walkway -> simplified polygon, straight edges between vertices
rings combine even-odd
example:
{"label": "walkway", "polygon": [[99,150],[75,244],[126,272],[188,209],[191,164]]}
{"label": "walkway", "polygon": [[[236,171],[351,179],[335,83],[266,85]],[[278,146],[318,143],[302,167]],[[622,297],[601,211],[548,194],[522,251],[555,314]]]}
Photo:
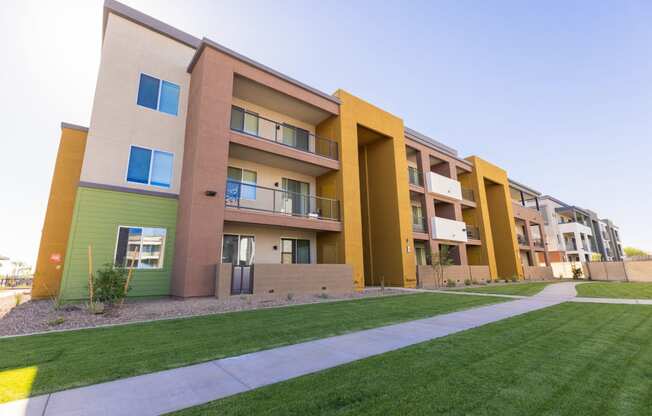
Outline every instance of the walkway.
{"label": "walkway", "polygon": [[549,285],[536,296],[506,302],[358,332],[198,364],[35,397],[0,405],[0,415],[157,415],[182,409],[275,383],[445,336],[572,300],[576,295],[574,281]]}

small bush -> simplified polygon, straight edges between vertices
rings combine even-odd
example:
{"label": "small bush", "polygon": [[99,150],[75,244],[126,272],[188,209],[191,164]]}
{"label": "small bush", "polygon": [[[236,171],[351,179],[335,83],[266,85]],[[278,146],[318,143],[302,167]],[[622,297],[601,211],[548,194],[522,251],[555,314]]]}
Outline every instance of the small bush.
{"label": "small bush", "polygon": [[473,282],[470,279],[466,279],[464,282],[464,283],[466,286],[470,286]]}
{"label": "small bush", "polygon": [[318,296],[319,298],[324,299],[328,299],[329,297],[327,293],[320,293]]}
{"label": "small bush", "polygon": [[286,297],[287,301],[292,301],[294,298],[294,294],[292,293],[288,293]]}
{"label": "small bush", "polygon": [[456,285],[454,281],[450,280],[448,280],[446,284],[447,284],[447,287],[452,288],[452,287],[456,287]]}
{"label": "small bush", "polygon": [[65,320],[63,317],[56,317],[58,318],[48,321],[47,324],[49,326],[57,326],[62,324],[66,321]]}
{"label": "small bush", "polygon": [[100,302],[111,305],[115,303],[126,296],[125,287],[128,271],[126,268],[115,266],[109,263],[105,263],[102,268],[97,271],[93,284],[94,288],[94,301]]}
{"label": "small bush", "polygon": [[518,277],[517,275],[513,275],[511,278],[511,281],[515,283],[516,282],[518,281]]}
{"label": "small bush", "polygon": [[92,303],[88,303],[86,306],[88,311],[92,314],[99,315],[99,314],[103,314],[105,311],[105,307],[104,303],[98,302],[94,302]]}
{"label": "small bush", "polygon": [[21,304],[22,300],[22,293],[19,292],[14,295],[15,301],[15,306],[19,306]]}

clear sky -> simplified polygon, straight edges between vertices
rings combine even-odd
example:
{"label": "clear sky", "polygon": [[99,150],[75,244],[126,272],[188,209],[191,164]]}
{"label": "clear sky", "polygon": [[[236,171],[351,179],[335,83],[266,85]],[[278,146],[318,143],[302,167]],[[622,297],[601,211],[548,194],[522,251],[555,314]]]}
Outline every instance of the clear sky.
{"label": "clear sky", "polygon": [[[505,168],[513,179],[572,204],[591,209],[619,224],[624,243],[652,250],[652,2],[604,1],[375,1],[256,1],[124,0],[129,5],[196,36],[207,37],[327,93],[342,88],[404,119],[406,125],[458,149],[462,156],[477,155]],[[43,1],[3,0],[0,7],[2,149],[0,155],[0,253],[33,263],[36,257],[58,143],[60,121],[88,125],[99,62],[101,42],[102,1]]]}

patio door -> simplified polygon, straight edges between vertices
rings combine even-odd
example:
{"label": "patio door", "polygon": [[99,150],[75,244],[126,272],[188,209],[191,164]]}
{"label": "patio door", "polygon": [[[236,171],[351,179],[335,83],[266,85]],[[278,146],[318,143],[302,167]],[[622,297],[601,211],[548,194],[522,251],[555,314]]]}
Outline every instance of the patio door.
{"label": "patio door", "polygon": [[253,280],[254,268],[253,268],[255,248],[255,236],[233,235],[225,234],[223,238],[222,259],[222,263],[230,263],[233,265],[232,274],[232,281],[231,294],[251,294],[253,289]]}
{"label": "patio door", "polygon": [[310,187],[309,183],[294,180],[283,177],[282,186],[284,193],[284,212],[295,215],[307,216],[310,211],[309,204],[309,197]]}

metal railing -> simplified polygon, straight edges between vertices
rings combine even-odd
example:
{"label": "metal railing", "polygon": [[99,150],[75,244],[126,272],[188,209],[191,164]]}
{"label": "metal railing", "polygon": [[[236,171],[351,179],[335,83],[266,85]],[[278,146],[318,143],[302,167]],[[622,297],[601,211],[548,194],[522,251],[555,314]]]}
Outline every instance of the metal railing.
{"label": "metal railing", "polygon": [[471,226],[466,225],[466,230],[468,240],[469,239],[475,240],[479,240],[481,239],[480,235],[480,231],[479,227]]}
{"label": "metal railing", "polygon": [[232,106],[230,126],[232,130],[266,140],[271,141],[306,152],[326,157],[331,159],[338,160],[338,145],[335,141],[317,136],[303,129],[284,123],[274,121],[238,107]]}
{"label": "metal railing", "polygon": [[533,241],[533,245],[536,247],[539,247],[544,248],[545,246],[543,239],[539,238],[535,238],[531,241]]}
{"label": "metal railing", "polygon": [[517,240],[520,245],[528,245],[528,242],[526,236],[519,234],[517,234]]}
{"label": "metal railing", "polygon": [[231,180],[227,180],[225,199],[225,206],[258,211],[270,212],[287,215],[340,221],[340,208],[338,200],[297,193],[280,189],[270,188]]}
{"label": "metal railing", "polygon": [[409,183],[416,186],[423,186],[423,176],[421,172],[416,168],[411,166],[408,166],[408,175]]}
{"label": "metal railing", "polygon": [[28,287],[32,285],[33,280],[33,276],[0,276],[0,287],[5,288],[17,288]]}
{"label": "metal railing", "polygon": [[413,232],[416,232],[423,233],[427,232],[427,228],[426,224],[425,217],[415,217],[412,222],[412,226]]}
{"label": "metal railing", "polygon": [[475,202],[474,190],[467,188],[461,188],[462,198],[464,200],[468,201]]}

